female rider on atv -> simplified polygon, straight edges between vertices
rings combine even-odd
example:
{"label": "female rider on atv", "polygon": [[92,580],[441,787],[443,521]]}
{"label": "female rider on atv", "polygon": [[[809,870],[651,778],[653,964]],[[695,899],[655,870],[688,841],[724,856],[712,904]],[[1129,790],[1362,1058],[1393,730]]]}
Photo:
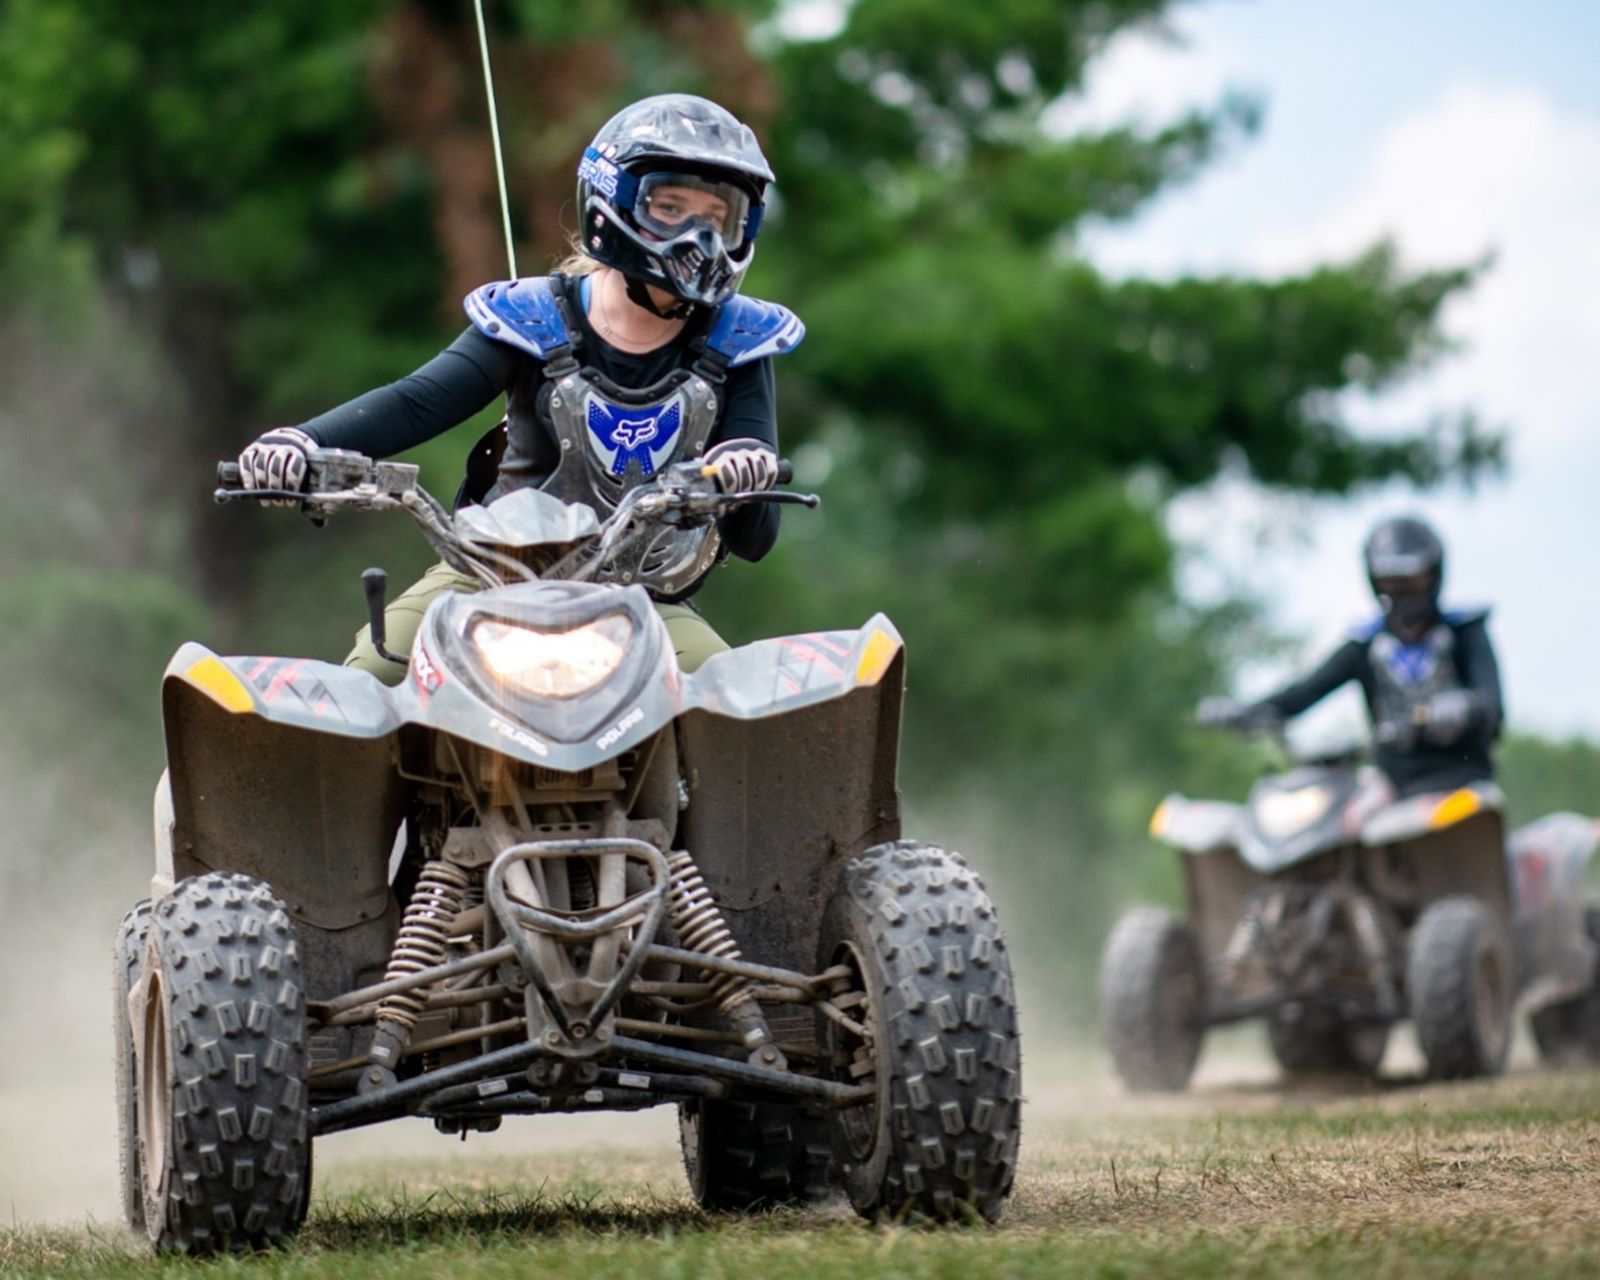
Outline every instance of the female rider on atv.
{"label": "female rider on atv", "polygon": [[[309,450],[329,446],[384,458],[433,438],[507,394],[507,419],[473,448],[459,501],[488,501],[534,486],[607,515],[625,492],[672,463],[703,456],[724,493],[767,489],[778,477],[773,356],[794,348],[805,331],[796,317],[780,306],[742,297],[737,292],[751,258],[772,173],[752,131],[724,109],[700,97],[675,94],[647,98],[622,110],[600,130],[577,168],[578,251],[550,276],[484,285],[464,300],[471,324],[450,346],[412,374],[294,427],[267,431],[239,456],[245,487],[300,489],[307,475]],[[687,600],[728,551],[754,562],[771,550],[779,526],[776,506],[750,503],[721,518],[714,528],[675,530],[653,541],[620,574],[650,588],[685,671],[727,646]],[[406,653],[429,603],[442,592],[477,590],[479,583],[440,563],[388,606],[387,648]],[[365,627],[346,663],[398,684],[405,668],[379,656]]]}

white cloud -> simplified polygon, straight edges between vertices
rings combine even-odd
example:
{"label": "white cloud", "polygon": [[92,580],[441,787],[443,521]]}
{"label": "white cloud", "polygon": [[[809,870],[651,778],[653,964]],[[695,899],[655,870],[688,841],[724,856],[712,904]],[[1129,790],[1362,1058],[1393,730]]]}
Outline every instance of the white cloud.
{"label": "white cloud", "polygon": [[1125,125],[1160,126],[1194,109],[1213,105],[1229,85],[1233,66],[1224,45],[1185,10],[1156,23],[1146,23],[1120,31],[1089,65],[1082,93],[1062,98],[1049,108],[1043,122],[1047,131],[1062,135],[1083,131],[1101,131]]}

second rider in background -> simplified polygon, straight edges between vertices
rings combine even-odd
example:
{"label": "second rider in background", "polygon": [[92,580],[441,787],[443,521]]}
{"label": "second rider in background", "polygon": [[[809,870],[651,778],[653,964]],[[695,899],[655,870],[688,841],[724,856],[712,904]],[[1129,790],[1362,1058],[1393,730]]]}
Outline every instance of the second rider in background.
{"label": "second rider in background", "polygon": [[1360,682],[1374,727],[1374,759],[1402,796],[1451,788],[1493,778],[1492,746],[1504,720],[1497,660],[1486,629],[1487,609],[1453,611],[1440,608],[1445,549],[1434,530],[1419,518],[1396,518],[1381,523],[1369,534],[1364,553],[1367,575],[1383,613],[1359,629],[1316,670],[1251,705],[1213,699],[1202,705],[1202,719],[1212,723],[1237,725],[1296,716],[1351,680]]}

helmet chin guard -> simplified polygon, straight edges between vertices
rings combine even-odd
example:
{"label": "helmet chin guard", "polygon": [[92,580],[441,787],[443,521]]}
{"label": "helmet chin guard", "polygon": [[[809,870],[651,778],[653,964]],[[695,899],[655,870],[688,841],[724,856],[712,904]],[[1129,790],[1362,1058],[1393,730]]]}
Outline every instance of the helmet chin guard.
{"label": "helmet chin guard", "polygon": [[753,247],[746,241],[746,251],[739,259],[730,254],[719,232],[702,224],[694,224],[685,233],[668,240],[650,239],[627,223],[606,201],[592,197],[586,210],[584,249],[594,258],[618,270],[631,281],[659,288],[692,305],[718,306],[737,291],[753,256]]}

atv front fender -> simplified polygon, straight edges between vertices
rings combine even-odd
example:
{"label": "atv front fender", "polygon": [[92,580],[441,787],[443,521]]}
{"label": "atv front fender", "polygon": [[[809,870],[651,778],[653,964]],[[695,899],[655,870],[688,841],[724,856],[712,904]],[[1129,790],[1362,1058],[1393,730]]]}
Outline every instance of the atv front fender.
{"label": "atv front fender", "polygon": [[1174,792],[1164,799],[1151,818],[1150,831],[1153,836],[1173,847],[1190,854],[1202,855],[1238,847],[1243,817],[1243,807],[1231,802],[1189,799]]}
{"label": "atv front fender", "polygon": [[1444,794],[1430,793],[1409,797],[1384,806],[1363,823],[1360,834],[1361,843],[1369,847],[1386,847],[1454,828],[1481,815],[1504,815],[1505,799],[1499,787],[1490,782],[1477,782]]}
{"label": "atv front fender", "polygon": [[208,871],[239,871],[271,884],[297,922],[313,998],[322,998],[381,971],[387,959],[395,912],[388,884],[388,862],[404,812],[404,787],[392,764],[396,717],[383,685],[369,674],[326,663],[267,657],[221,658],[198,644],[187,644],[174,656],[162,686],[168,763],[167,796],[158,798],[158,857],[164,843],[170,850],[170,866],[156,868],[159,888]]}
{"label": "atv front fender", "polygon": [[[901,817],[896,773],[904,679],[904,654],[899,634],[881,614],[858,630],[820,633],[763,641],[714,656],[684,682],[686,709],[678,723],[680,753],[690,801],[679,829],[682,844],[693,852],[737,939],[766,962],[810,971],[815,962],[822,911],[844,866],[873,846],[900,837]],[[808,1014],[791,1030],[794,1035],[810,1035]]]}

